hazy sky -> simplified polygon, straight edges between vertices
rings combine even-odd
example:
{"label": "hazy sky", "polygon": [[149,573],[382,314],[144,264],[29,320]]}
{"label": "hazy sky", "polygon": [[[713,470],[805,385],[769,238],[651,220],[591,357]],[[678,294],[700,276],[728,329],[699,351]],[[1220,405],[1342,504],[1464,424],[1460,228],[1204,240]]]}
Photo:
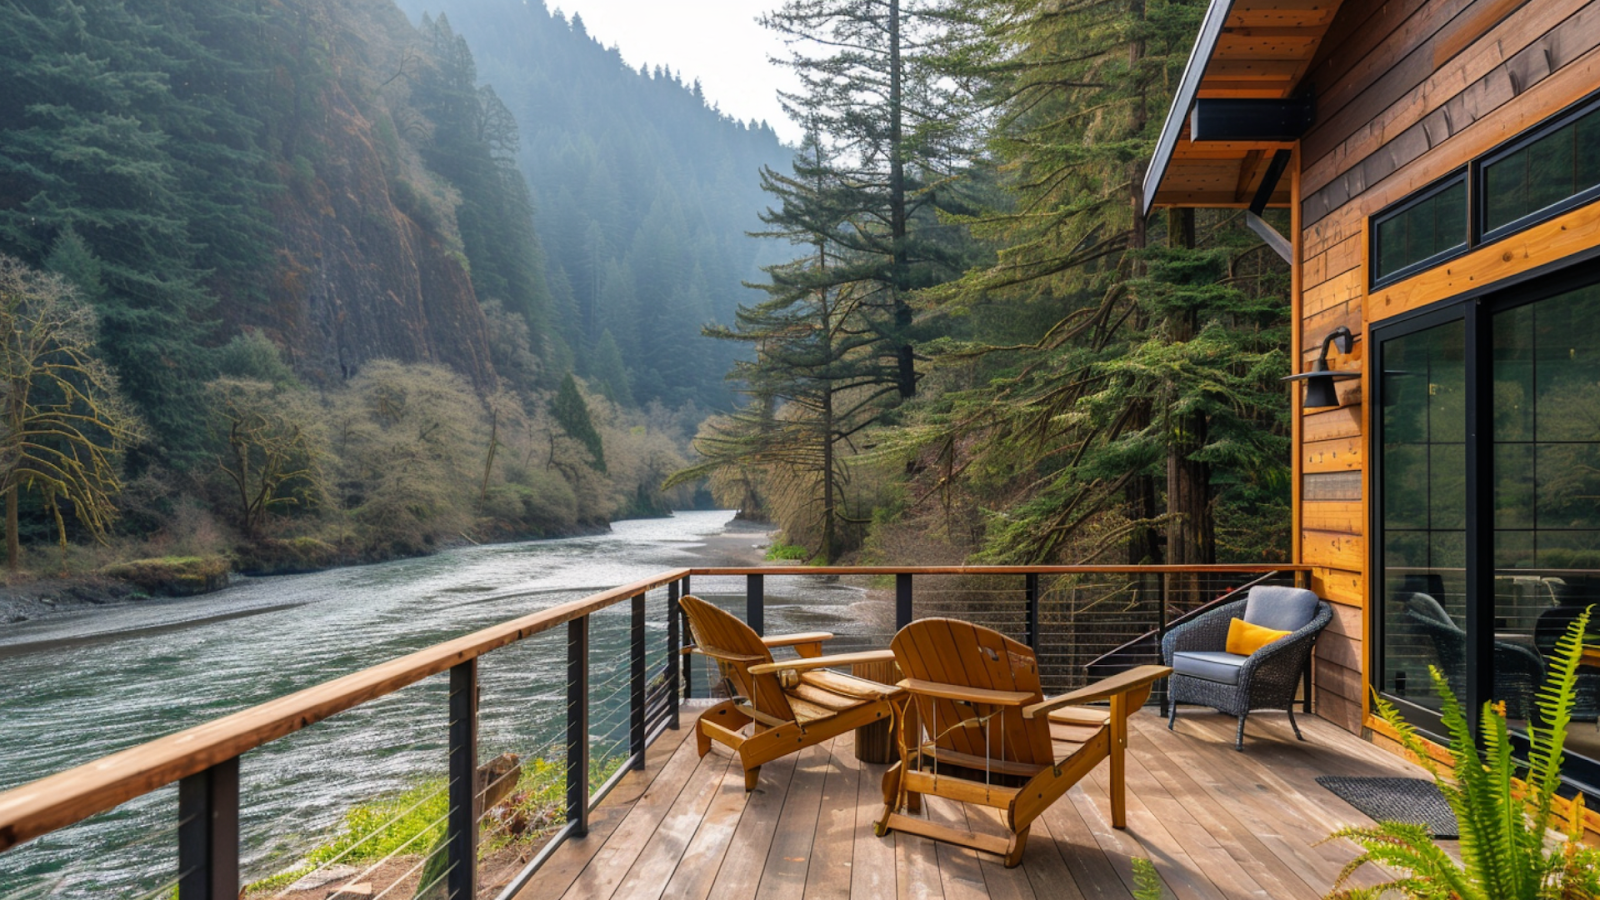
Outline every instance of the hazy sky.
{"label": "hazy sky", "polygon": [[669,66],[688,83],[699,77],[708,100],[717,104],[723,112],[739,119],[766,119],[785,141],[796,142],[800,136],[797,128],[784,117],[774,91],[791,83],[787,72],[767,62],[768,55],[788,56],[782,41],[755,21],[760,12],[777,7],[780,0],[546,0],[549,8],[580,14],[590,34],[607,46],[616,45],[629,65]]}

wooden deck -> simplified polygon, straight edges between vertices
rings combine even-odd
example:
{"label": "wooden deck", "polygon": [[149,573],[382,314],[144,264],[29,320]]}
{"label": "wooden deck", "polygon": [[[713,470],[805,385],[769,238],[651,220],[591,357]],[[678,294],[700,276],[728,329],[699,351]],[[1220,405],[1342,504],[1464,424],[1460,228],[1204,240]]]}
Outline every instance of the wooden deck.
{"label": "wooden deck", "polygon": [[[1134,715],[1128,767],[1128,829],[1110,828],[1104,764],[1034,824],[1022,866],[1008,871],[993,857],[907,835],[874,836],[871,823],[881,813],[880,766],[857,762],[850,734],[764,767],[757,791],[748,794],[728,751],[716,746],[704,760],[695,756],[691,716],[651,748],[647,769],[624,780],[592,817],[590,835],[561,846],[517,899],[696,898],[1130,898],[1133,856],[1151,858],[1173,896],[1180,898],[1317,898],[1324,895],[1356,848],[1345,842],[1317,845],[1336,826],[1368,820],[1313,781],[1320,774],[1422,776],[1422,771],[1319,719],[1301,717],[1308,743],[1296,742],[1282,713],[1252,716],[1243,754],[1232,749],[1233,719],[1185,706],[1175,734],[1150,710]],[[999,828],[987,810],[926,797],[926,813],[953,826]]]}

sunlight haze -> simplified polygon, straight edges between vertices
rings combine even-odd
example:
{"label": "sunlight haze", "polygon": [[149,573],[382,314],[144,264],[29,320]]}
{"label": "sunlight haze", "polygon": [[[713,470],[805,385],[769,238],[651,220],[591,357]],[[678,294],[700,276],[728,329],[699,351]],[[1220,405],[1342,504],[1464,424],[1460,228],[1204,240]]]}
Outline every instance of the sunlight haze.
{"label": "sunlight haze", "polygon": [[695,0],[691,2],[661,2],[657,0],[564,0],[549,7],[581,16],[589,33],[607,46],[616,45],[629,65],[667,65],[688,83],[699,77],[707,99],[733,118],[767,120],[786,143],[798,141],[799,129],[783,115],[775,91],[792,83],[788,72],[767,62],[769,56],[786,57],[788,51],[775,34],[761,27],[756,17],[779,4],[774,0]]}

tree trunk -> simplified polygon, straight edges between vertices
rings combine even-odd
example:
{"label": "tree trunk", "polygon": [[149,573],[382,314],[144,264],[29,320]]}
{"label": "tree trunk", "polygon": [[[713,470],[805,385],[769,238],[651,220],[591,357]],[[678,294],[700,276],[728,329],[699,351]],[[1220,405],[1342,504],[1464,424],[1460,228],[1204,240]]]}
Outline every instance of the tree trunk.
{"label": "tree trunk", "polygon": [[14,572],[18,569],[20,562],[19,511],[18,485],[13,482],[6,490],[7,567]]}
{"label": "tree trunk", "polygon": [[[1139,278],[1144,274],[1142,261],[1136,255],[1147,246],[1147,223],[1143,213],[1143,177],[1145,166],[1141,159],[1132,164],[1131,178],[1131,230],[1128,247],[1132,255],[1131,278]],[[1158,495],[1155,477],[1149,474],[1141,474],[1131,478],[1124,490],[1130,518],[1147,522],[1153,521],[1158,515]],[[1145,525],[1135,528],[1128,538],[1128,564],[1162,564],[1164,560],[1161,536],[1153,525]],[[1148,122],[1141,89],[1132,106],[1130,133],[1135,136],[1143,132]],[[1138,400],[1140,407],[1129,420],[1128,431],[1136,433],[1150,427],[1151,411],[1148,402]],[[1145,50],[1143,39],[1136,39],[1129,44],[1130,71],[1137,72]],[[1129,10],[1130,18],[1141,22],[1144,17],[1144,0],[1132,0]]]}
{"label": "tree trunk", "polygon": [[[1192,458],[1206,446],[1208,424],[1203,414],[1174,417],[1168,446],[1167,487],[1168,524],[1167,545],[1168,561],[1173,564],[1193,565],[1215,563],[1215,547],[1210,485],[1209,465]],[[1175,247],[1193,250],[1195,243],[1194,210],[1182,209],[1169,212],[1169,243]],[[1193,340],[1198,328],[1198,313],[1192,309],[1173,316],[1171,340],[1176,344]]]}
{"label": "tree trunk", "polygon": [[898,344],[895,349],[897,389],[902,398],[914,397],[917,389],[913,346],[909,334],[914,316],[906,298],[909,287],[909,258],[906,241],[908,231],[903,153],[903,99],[900,18],[900,0],[889,0],[890,69],[889,74],[890,154],[890,217],[892,248],[891,289],[893,293],[894,339]]}

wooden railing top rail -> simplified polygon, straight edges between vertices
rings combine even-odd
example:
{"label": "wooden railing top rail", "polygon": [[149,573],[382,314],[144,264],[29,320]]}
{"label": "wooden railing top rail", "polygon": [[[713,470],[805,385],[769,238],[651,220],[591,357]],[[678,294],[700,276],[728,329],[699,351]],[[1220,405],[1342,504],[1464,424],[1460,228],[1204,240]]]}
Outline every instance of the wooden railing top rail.
{"label": "wooden railing top rail", "polygon": [[1310,570],[1308,566],[1283,564],[1191,566],[832,566],[699,567],[674,569],[474,632],[81,765],[0,794],[0,851],[71,824],[226,761],[338,713],[383,696],[500,647],[515,643],[691,575],[967,575],[986,574],[1245,573]]}
{"label": "wooden railing top rail", "polygon": [[690,576],[769,575],[938,575],[1119,574],[1130,573],[1207,574],[1294,572],[1312,571],[1313,566],[1285,563],[1263,564],[1151,565],[1012,565],[900,566],[768,566],[746,567],[696,567],[689,570]]}
{"label": "wooden railing top rail", "polygon": [[0,851],[83,819],[249,751],[333,715],[388,694],[492,650],[528,638],[678,580],[690,572],[686,569],[675,569],[480,630],[87,763],[0,794]]}

